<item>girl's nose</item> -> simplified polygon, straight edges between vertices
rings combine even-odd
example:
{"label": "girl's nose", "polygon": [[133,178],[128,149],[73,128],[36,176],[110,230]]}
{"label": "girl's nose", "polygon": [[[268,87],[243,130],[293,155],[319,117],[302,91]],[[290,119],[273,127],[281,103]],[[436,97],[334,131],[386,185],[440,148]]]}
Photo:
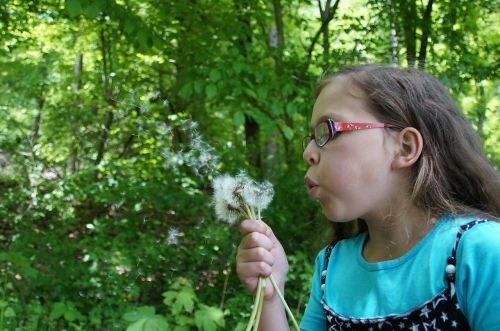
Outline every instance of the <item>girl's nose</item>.
{"label": "girl's nose", "polygon": [[313,165],[318,163],[319,161],[319,154],[313,141],[312,139],[306,147],[303,153],[303,158],[305,162],[309,165]]}

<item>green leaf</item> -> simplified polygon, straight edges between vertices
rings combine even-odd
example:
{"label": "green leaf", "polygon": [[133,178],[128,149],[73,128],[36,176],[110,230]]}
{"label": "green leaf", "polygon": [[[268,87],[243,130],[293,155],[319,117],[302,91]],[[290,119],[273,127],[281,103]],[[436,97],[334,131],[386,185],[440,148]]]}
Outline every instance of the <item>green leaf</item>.
{"label": "green leaf", "polygon": [[164,298],[163,303],[167,306],[171,305],[173,302],[177,294],[177,292],[173,291],[167,291],[163,293]]}
{"label": "green leaf", "polygon": [[130,20],[126,20],[124,24],[124,29],[125,33],[129,34],[136,30],[136,25],[134,21],[129,19]]}
{"label": "green leaf", "polygon": [[15,312],[11,307],[7,307],[5,311],[4,312],[4,317],[11,318],[9,317],[14,317],[16,316]]}
{"label": "green leaf", "polygon": [[221,77],[221,73],[216,69],[212,69],[209,74],[210,79],[214,82],[217,82]]}
{"label": "green leaf", "polygon": [[243,113],[240,111],[236,111],[233,116],[233,123],[237,126],[243,125],[245,121],[245,117]]}
{"label": "green leaf", "polygon": [[143,306],[131,312],[129,312],[123,315],[123,319],[129,322],[134,322],[139,320],[143,318],[148,318],[154,316],[155,316],[155,308],[150,306]]}
{"label": "green leaf", "polygon": [[293,103],[288,103],[286,107],[286,111],[288,115],[292,116],[297,110],[297,108],[295,104]]}
{"label": "green leaf", "polygon": [[283,122],[279,122],[279,126],[280,126],[282,131],[284,135],[287,140],[291,140],[293,137],[293,130],[288,126],[284,123]]}
{"label": "green leaf", "polygon": [[99,2],[97,1],[95,1],[89,6],[85,8],[85,16],[90,19],[95,19],[101,11]]}
{"label": "green leaf", "polygon": [[156,315],[152,317],[147,319],[144,325],[144,331],[165,331],[169,330],[169,326],[165,318],[159,315]]}
{"label": "green leaf", "polygon": [[271,111],[274,115],[279,116],[282,112],[281,105],[277,102],[273,102],[272,106],[271,107]]}
{"label": "green leaf", "polygon": [[215,84],[211,83],[206,88],[206,94],[209,99],[210,99],[216,96],[217,94],[217,88]]}
{"label": "green leaf", "polygon": [[257,95],[256,94],[252,89],[248,88],[244,88],[245,93],[249,96],[255,99],[257,99]]}
{"label": "green leaf", "polygon": [[147,319],[144,319],[144,318],[135,322],[127,327],[126,331],[144,331],[144,326],[146,322]]}
{"label": "green leaf", "polygon": [[8,306],[8,302],[1,300],[0,301],[0,310]]}
{"label": "green leaf", "polygon": [[82,9],[81,5],[80,0],[66,0],[66,6],[65,6],[67,11],[71,17],[75,17],[79,15],[81,13]]}
{"label": "green leaf", "polygon": [[203,92],[204,86],[204,82],[200,80],[196,80],[194,84],[194,89],[197,94],[201,94]]}
{"label": "green leaf", "polygon": [[154,316],[146,317],[142,318],[136,321],[132,324],[127,327],[126,331],[169,331],[169,326],[165,318],[159,315],[152,315]]}
{"label": "green leaf", "polygon": [[235,62],[237,63],[234,63],[233,67],[236,73],[237,74],[241,73],[244,69],[245,68],[245,64],[240,62]]}
{"label": "green leaf", "polygon": [[179,293],[178,294],[177,300],[177,304],[183,306],[184,310],[190,313],[193,311],[194,303],[196,300],[196,295],[192,289],[193,288],[187,287],[183,287]]}
{"label": "green leaf", "polygon": [[180,89],[179,94],[185,99],[189,99],[191,96],[193,92],[192,84],[188,83],[187,83]]}
{"label": "green leaf", "polygon": [[64,319],[67,321],[71,322],[75,320],[76,319],[76,315],[74,311],[69,309],[64,312]]}
{"label": "green leaf", "polygon": [[262,86],[259,86],[257,90],[257,94],[259,98],[264,99],[266,98],[268,93],[268,89],[266,87]]}
{"label": "green leaf", "polygon": [[57,319],[63,316],[67,309],[67,307],[65,303],[63,302],[55,302],[53,306],[50,314],[50,318],[55,319]]}
{"label": "green leaf", "polygon": [[195,314],[195,323],[199,331],[215,331],[219,327],[223,328],[225,325],[224,314],[219,308],[213,307],[208,306],[201,304],[199,310]]}

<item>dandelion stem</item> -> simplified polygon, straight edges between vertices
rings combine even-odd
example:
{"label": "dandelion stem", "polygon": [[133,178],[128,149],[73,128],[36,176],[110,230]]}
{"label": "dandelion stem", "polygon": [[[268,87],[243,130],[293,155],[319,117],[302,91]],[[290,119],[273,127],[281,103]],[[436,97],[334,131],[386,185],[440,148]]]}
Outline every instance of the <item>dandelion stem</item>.
{"label": "dandelion stem", "polygon": [[264,298],[266,281],[263,277],[259,277],[259,285],[261,288],[261,295],[258,303],[258,307],[253,331],[258,331],[259,324],[260,322],[260,318],[262,310],[263,302]]}
{"label": "dandelion stem", "polygon": [[257,287],[254,303],[249,322],[245,330],[246,331],[250,331],[255,322],[255,319],[258,308],[258,304],[262,295],[263,295],[262,290],[261,282],[260,280],[261,276],[259,279],[259,281]]}
{"label": "dandelion stem", "polygon": [[254,217],[252,212],[250,208],[247,204],[244,204],[245,209],[247,216],[251,219],[255,219],[255,217]]}
{"label": "dandelion stem", "polygon": [[293,323],[295,330],[300,331],[300,329],[293,315],[293,314],[287,304],[277,284],[272,274],[271,274],[269,278],[270,278],[272,284],[276,292],[283,304],[285,308],[285,309]]}

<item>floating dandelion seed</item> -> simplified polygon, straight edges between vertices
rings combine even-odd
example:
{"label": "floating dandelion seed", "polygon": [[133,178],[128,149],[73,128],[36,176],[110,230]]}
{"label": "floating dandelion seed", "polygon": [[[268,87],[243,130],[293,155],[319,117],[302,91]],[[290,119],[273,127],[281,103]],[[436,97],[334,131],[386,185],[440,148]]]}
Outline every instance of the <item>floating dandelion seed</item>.
{"label": "floating dandelion seed", "polygon": [[190,132],[190,149],[185,156],[187,165],[191,167],[191,168],[197,176],[204,177],[211,175],[215,172],[215,169],[218,162],[218,157],[216,154],[215,149],[203,140],[202,136],[194,132]]}
{"label": "floating dandelion seed", "polygon": [[178,229],[176,228],[169,228],[168,233],[167,231],[166,241],[168,245],[178,245],[179,243],[179,239],[180,233]]}

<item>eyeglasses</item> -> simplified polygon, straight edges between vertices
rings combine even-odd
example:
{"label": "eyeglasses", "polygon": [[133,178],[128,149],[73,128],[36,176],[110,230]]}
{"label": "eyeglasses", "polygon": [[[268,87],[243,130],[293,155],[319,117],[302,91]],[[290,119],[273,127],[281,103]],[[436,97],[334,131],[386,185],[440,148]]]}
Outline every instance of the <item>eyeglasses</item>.
{"label": "eyeglasses", "polygon": [[318,147],[322,147],[325,145],[336,136],[338,132],[353,131],[376,128],[395,128],[402,129],[399,126],[390,124],[382,123],[367,123],[345,122],[336,122],[332,119],[326,119],[318,124],[314,129],[314,134],[307,136],[303,139],[303,149],[305,149],[313,139]]}

